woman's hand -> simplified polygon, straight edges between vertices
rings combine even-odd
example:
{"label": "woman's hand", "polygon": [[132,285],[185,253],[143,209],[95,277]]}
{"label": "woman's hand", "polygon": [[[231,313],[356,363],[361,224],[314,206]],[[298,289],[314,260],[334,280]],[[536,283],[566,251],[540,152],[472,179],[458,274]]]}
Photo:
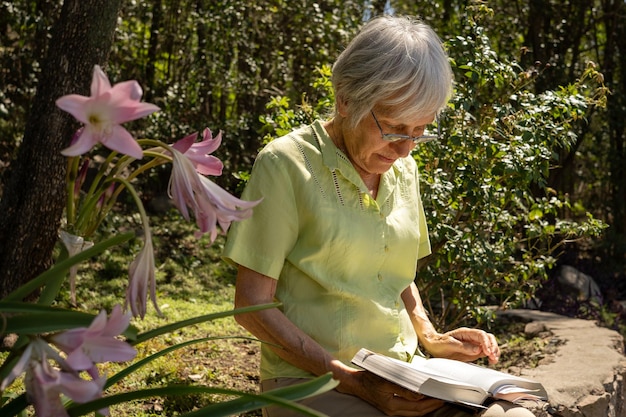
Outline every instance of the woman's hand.
{"label": "woman's hand", "polygon": [[350,374],[349,382],[345,381],[337,387],[338,391],[347,393],[358,396],[383,412],[388,415],[399,416],[422,416],[439,408],[444,404],[442,401],[416,393],[389,382],[368,371],[361,371],[353,370]]}
{"label": "woman's hand", "polygon": [[434,356],[439,357],[459,360],[467,362],[476,360],[483,357],[487,357],[490,363],[494,364],[498,362],[500,355],[500,350],[495,336],[482,330],[466,328],[462,327],[443,334],[437,333],[432,333],[423,335],[422,342],[426,350]]}
{"label": "woman's hand", "polygon": [[402,293],[402,299],[421,343],[427,351],[436,357],[446,358],[469,362],[486,356],[490,363],[497,363],[500,355],[500,349],[494,335],[481,330],[465,328],[459,328],[443,334],[436,331],[431,323],[425,310],[416,284],[412,283]]}

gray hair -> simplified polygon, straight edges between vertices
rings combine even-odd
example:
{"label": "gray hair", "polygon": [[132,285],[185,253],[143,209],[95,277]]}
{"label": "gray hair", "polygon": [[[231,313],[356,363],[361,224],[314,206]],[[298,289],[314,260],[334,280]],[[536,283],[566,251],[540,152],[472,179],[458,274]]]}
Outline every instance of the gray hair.
{"label": "gray hair", "polygon": [[341,100],[346,103],[348,111],[348,123],[354,128],[376,106],[388,109],[393,112],[394,117],[417,119],[439,113],[450,97],[452,88],[452,72],[448,58],[440,39],[430,26],[420,21],[407,17],[380,16],[367,22],[339,56],[333,66],[332,79],[337,102]]}

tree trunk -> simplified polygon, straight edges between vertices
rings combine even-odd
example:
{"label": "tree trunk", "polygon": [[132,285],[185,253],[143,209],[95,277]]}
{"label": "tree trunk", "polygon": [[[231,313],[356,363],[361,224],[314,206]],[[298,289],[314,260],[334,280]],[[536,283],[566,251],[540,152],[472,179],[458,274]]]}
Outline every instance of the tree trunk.
{"label": "tree trunk", "polygon": [[55,107],[55,100],[60,96],[72,93],[88,95],[93,66],[104,62],[111,47],[121,0],[65,0],[58,20],[53,28],[47,56],[42,66],[37,92],[32,104],[24,135],[23,141],[8,177],[0,207],[0,296],[4,296],[50,267],[52,262],[52,251],[58,239],[58,231],[66,197],[65,185],[66,159],[59,152],[69,145],[69,141],[79,124],[70,116]]}
{"label": "tree trunk", "polygon": [[612,31],[606,36],[612,41],[606,49],[607,63],[611,69],[610,73],[606,74],[606,83],[613,93],[608,98],[607,106],[609,118],[610,154],[609,160],[612,180],[611,185],[612,195],[611,208],[613,219],[612,223],[613,233],[621,237],[621,244],[615,253],[619,256],[624,256],[624,246],[626,242],[626,168],[624,164],[626,157],[626,123],[624,116],[626,109],[626,28],[625,20],[626,16],[626,2],[615,1],[605,10],[607,18],[605,25],[607,25],[607,31]]}

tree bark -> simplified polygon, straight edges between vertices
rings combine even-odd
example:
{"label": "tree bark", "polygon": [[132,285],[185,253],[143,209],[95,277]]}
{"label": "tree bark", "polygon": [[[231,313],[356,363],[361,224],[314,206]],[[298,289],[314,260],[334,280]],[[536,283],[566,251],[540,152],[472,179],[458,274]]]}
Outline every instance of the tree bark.
{"label": "tree bark", "polygon": [[626,3],[618,1],[605,2],[605,25],[607,32],[607,45],[605,49],[605,59],[603,71],[606,67],[605,76],[605,82],[612,92],[609,96],[607,106],[609,121],[610,156],[609,161],[612,181],[609,186],[612,192],[611,209],[613,220],[611,225],[614,234],[622,237],[620,243],[614,250],[616,255],[623,256],[626,243],[626,168],[624,164],[626,157],[626,123],[624,116],[626,109],[626,26],[625,22],[626,16]]}
{"label": "tree bark", "polygon": [[36,95],[32,104],[22,143],[7,179],[0,207],[0,296],[4,296],[50,267],[52,263],[52,253],[58,238],[58,232],[66,198],[65,184],[66,158],[59,152],[69,145],[69,141],[78,126],[72,117],[55,107],[55,100],[60,96],[72,93],[88,95],[94,65],[104,63],[111,47],[121,0],[65,0],[59,18],[53,28],[46,60],[43,64]]}

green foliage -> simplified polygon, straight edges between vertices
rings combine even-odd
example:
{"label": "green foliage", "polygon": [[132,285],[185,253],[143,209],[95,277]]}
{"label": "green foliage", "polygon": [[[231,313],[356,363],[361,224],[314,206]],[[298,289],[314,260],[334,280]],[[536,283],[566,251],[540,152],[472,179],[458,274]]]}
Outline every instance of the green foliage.
{"label": "green foliage", "polygon": [[423,192],[433,252],[419,268],[418,282],[435,321],[443,328],[452,327],[469,318],[478,323],[489,321],[492,313],[485,305],[517,306],[529,299],[544,280],[566,242],[599,235],[605,225],[590,215],[578,204],[574,220],[572,206],[568,198],[547,187],[547,179],[553,166],[558,163],[559,149],[570,148],[576,139],[574,125],[584,119],[590,107],[603,105],[605,90],[602,85],[595,85],[596,73],[592,66],[577,83],[539,94],[530,91],[532,76],[517,65],[497,56],[480,26],[469,23],[469,33],[454,38],[448,44],[456,76],[456,93],[442,119],[443,141],[418,148],[415,155],[422,172]]}
{"label": "green foliage", "polygon": [[[313,4],[302,0],[288,2],[272,0],[245,2],[234,0],[209,1],[181,0],[173,8],[162,2],[125,2],[122,17],[107,71],[115,79],[137,79],[146,90],[146,100],[161,106],[168,118],[156,115],[145,126],[145,136],[178,138],[185,132],[202,129],[208,125],[223,131],[223,144],[216,155],[225,162],[225,172],[247,170],[261,142],[259,116],[265,113],[265,106],[272,96],[279,95],[290,101],[297,102],[303,94],[314,100],[317,87],[312,84],[311,68],[321,67],[332,60],[351,32],[359,25],[363,7],[361,2],[336,0]],[[232,186],[233,178],[226,176],[218,180],[222,185]]]}
{"label": "green foliage", "polygon": [[302,94],[301,98],[301,102],[295,109],[291,107],[291,103],[290,99],[284,96],[273,97],[266,106],[270,113],[259,117],[264,126],[261,131],[264,135],[264,144],[288,133],[300,126],[312,123],[315,119],[330,116],[334,106],[334,93],[330,79],[331,75],[331,69],[329,65],[325,65],[315,71],[318,77],[314,80],[313,85],[316,89],[315,94],[317,98],[317,103],[310,104],[306,94]]}

